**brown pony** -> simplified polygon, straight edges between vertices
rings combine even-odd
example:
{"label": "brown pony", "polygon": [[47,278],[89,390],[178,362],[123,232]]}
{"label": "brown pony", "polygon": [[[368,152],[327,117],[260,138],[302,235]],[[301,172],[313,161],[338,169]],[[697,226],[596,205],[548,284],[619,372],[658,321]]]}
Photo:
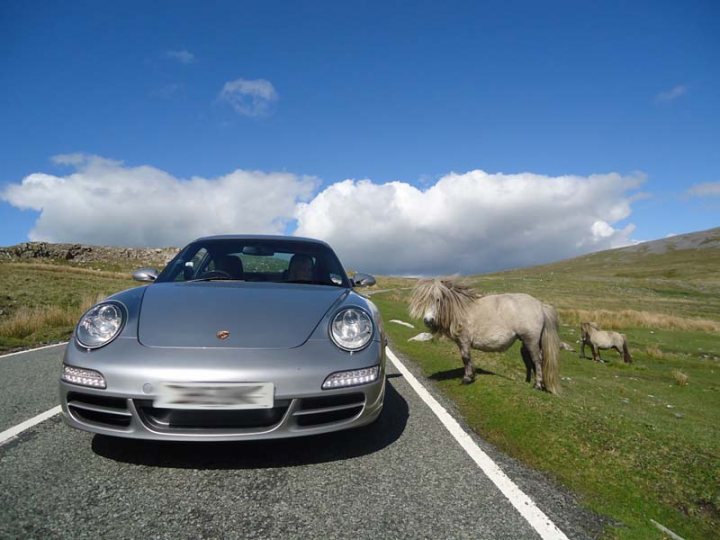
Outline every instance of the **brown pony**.
{"label": "brown pony", "polygon": [[474,381],[475,373],[471,358],[471,348],[487,352],[504,352],[518,339],[522,341],[521,354],[526,367],[526,381],[530,382],[531,374],[535,373],[535,388],[558,394],[560,388],[558,360],[560,344],[558,333],[558,316],[554,308],[526,294],[502,294],[481,296],[473,290],[450,279],[420,280],[414,289],[409,308],[411,316],[422,319],[432,333],[446,336],[457,343],[465,369],[463,383],[468,384]]}
{"label": "brown pony", "polygon": [[599,350],[615,349],[623,359],[625,363],[631,363],[632,359],[628,348],[626,336],[617,332],[600,330],[596,323],[592,322],[584,322],[580,324],[581,330],[581,350],[580,357],[585,359],[585,346],[588,345],[591,347],[593,358],[596,362],[602,362]]}

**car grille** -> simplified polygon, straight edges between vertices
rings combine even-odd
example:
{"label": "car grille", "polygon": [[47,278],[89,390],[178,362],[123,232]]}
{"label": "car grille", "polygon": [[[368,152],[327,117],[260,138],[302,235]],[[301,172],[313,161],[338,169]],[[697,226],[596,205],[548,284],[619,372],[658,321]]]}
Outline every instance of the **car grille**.
{"label": "car grille", "polygon": [[[301,429],[317,427],[351,420],[362,413],[365,403],[364,393],[358,393],[282,400],[275,401],[275,407],[267,409],[224,410],[174,409],[153,407],[153,400],[141,399],[132,400],[141,421],[153,431],[168,433],[217,432],[266,430],[278,425],[282,422],[288,412],[292,401],[296,402],[292,411],[291,424]],[[126,399],[78,392],[69,392],[67,396],[68,410],[78,421],[100,427],[117,430],[124,430],[130,427],[133,414]]]}
{"label": "car grille", "polygon": [[298,426],[303,427],[307,427],[316,426],[338,422],[351,419],[360,414],[364,406],[365,398],[363,393],[355,393],[333,396],[327,396],[299,399],[300,403],[294,412],[293,415]]}
{"label": "car grille", "polygon": [[83,422],[111,428],[124,428],[129,427],[132,416],[127,406],[127,400],[123,398],[119,398],[74,392],[69,392],[67,396],[67,402],[68,408],[71,414]]}
{"label": "car grille", "polygon": [[221,410],[177,409],[158,408],[153,406],[152,401],[146,400],[135,400],[135,405],[142,420],[154,430],[164,432],[196,430],[213,431],[269,428],[277,424],[282,420],[290,405],[290,400],[276,401],[275,407],[267,409]]}

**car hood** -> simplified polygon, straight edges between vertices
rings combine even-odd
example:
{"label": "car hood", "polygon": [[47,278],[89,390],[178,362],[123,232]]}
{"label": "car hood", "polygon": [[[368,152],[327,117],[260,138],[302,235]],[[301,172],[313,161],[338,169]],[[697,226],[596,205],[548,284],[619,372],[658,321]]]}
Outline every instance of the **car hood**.
{"label": "car hood", "polygon": [[[343,288],[311,285],[215,281],[190,283],[159,283],[148,286],[141,304],[138,327],[138,340],[147,347],[288,349],[299,346],[307,340],[328,311],[346,297],[349,291]],[[218,338],[220,332],[229,334],[225,339]]]}

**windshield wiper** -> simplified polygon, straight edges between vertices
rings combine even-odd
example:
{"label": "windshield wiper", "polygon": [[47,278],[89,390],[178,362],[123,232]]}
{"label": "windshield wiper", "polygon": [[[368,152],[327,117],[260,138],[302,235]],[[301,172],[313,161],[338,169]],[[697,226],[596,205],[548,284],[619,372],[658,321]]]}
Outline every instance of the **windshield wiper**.
{"label": "windshield wiper", "polygon": [[281,283],[313,284],[318,285],[338,286],[340,287],[341,285],[325,281],[317,280],[309,280],[298,279],[294,280],[286,280]]}
{"label": "windshield wiper", "polygon": [[222,276],[209,276],[211,277],[199,278],[185,281],[185,283],[197,282],[218,281],[222,280],[237,281],[244,281],[246,280],[241,280],[230,277]]}

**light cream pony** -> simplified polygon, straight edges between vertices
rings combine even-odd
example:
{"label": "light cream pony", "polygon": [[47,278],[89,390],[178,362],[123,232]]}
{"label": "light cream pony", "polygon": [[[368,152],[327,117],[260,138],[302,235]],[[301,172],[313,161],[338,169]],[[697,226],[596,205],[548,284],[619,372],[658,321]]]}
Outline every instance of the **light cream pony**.
{"label": "light cream pony", "polygon": [[588,345],[591,347],[593,358],[596,362],[602,362],[599,351],[602,350],[615,349],[623,359],[625,363],[631,363],[632,359],[628,348],[626,336],[617,332],[601,330],[597,324],[593,322],[584,322],[580,324],[581,330],[581,350],[580,357],[585,359],[585,346]]}
{"label": "light cream pony", "polygon": [[555,309],[531,296],[519,293],[481,296],[473,290],[451,279],[420,280],[414,289],[409,308],[411,316],[422,319],[432,333],[446,336],[457,343],[465,367],[463,383],[468,384],[474,381],[475,371],[471,358],[471,348],[487,352],[504,352],[518,339],[522,341],[521,354],[526,367],[526,381],[530,382],[531,374],[535,372],[535,388],[558,394],[560,388],[558,360],[560,344],[558,333],[558,317]]}

